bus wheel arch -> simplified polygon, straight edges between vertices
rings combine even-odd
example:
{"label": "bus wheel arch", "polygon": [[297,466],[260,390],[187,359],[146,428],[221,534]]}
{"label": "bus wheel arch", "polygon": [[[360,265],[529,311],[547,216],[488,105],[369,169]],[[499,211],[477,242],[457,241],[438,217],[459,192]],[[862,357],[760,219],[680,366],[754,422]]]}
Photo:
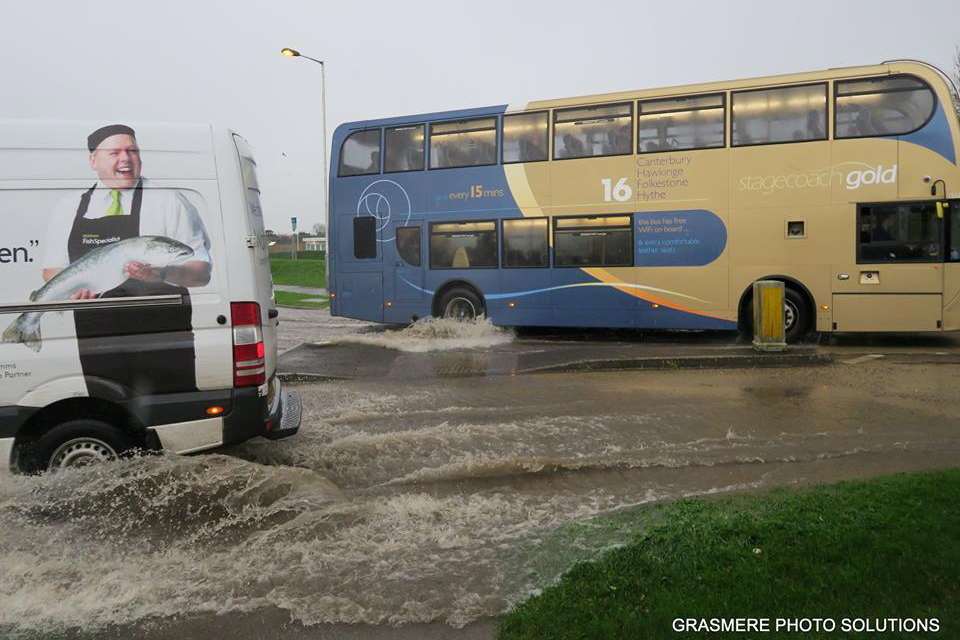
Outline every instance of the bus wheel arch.
{"label": "bus wheel arch", "polygon": [[[805,285],[797,280],[788,276],[778,275],[769,275],[756,280],[772,280],[784,282],[785,303],[788,320],[793,316],[793,325],[787,327],[787,342],[795,342],[801,340],[816,329],[816,306],[814,296]],[[738,309],[738,330],[747,335],[752,335],[753,327],[752,305],[753,285],[752,282],[741,294]]]}
{"label": "bus wheel arch", "polygon": [[[14,456],[17,470],[24,473],[37,473],[45,470],[54,453],[83,458],[85,454],[99,455],[101,446],[98,442],[106,443],[118,455],[130,449],[143,448],[156,448],[157,443],[151,442],[149,434],[134,416],[117,404],[98,398],[85,397],[64,399],[41,409],[26,421],[17,434]],[[67,444],[71,439],[76,441],[70,452],[61,447]]]}
{"label": "bus wheel arch", "polygon": [[[461,319],[469,319],[484,316],[486,312],[484,297],[478,288],[469,282],[462,280],[455,280],[444,284],[435,294],[432,306],[432,315],[437,318],[454,317]],[[467,318],[470,314],[473,318]]]}

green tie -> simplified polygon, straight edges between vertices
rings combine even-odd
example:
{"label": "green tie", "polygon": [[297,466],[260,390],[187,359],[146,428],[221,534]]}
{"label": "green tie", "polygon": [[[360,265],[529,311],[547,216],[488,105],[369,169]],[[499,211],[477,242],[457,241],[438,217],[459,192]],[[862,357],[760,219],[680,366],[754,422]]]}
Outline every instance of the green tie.
{"label": "green tie", "polygon": [[118,190],[110,190],[111,202],[106,212],[106,216],[125,215],[122,207],[120,198],[121,194]]}

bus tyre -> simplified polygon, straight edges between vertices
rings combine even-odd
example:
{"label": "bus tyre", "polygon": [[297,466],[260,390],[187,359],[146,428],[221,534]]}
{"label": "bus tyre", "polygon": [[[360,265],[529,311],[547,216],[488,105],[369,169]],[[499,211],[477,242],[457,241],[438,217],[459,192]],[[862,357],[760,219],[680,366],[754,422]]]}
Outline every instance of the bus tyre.
{"label": "bus tyre", "polygon": [[103,421],[91,419],[77,419],[60,424],[43,435],[35,444],[41,468],[51,471],[82,466],[115,460],[122,454],[134,447],[134,443],[127,434]]}
{"label": "bus tyre", "polygon": [[455,287],[444,294],[439,305],[441,317],[461,321],[472,321],[484,315],[483,303],[477,294],[471,289],[460,287]]}
{"label": "bus tyre", "polygon": [[804,296],[788,286],[784,291],[785,297],[784,303],[785,307],[785,338],[788,343],[795,343],[804,339],[810,331],[812,315],[808,304]]}

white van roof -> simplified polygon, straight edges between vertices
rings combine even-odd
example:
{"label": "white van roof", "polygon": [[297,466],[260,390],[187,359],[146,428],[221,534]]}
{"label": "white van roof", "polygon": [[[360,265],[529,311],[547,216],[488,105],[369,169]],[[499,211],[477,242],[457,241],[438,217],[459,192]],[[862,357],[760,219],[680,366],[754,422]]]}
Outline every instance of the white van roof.
{"label": "white van roof", "polygon": [[92,175],[88,162],[87,136],[100,127],[120,122],[134,128],[143,159],[143,174],[152,179],[216,179],[212,125],[187,123],[150,123],[131,121],[83,121],[0,119],[0,181],[15,180],[89,180]]}

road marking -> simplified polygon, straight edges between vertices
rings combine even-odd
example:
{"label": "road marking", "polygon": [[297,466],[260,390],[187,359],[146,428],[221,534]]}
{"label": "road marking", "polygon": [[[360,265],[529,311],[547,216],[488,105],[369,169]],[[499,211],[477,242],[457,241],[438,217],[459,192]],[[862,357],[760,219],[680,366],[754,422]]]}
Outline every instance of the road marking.
{"label": "road marking", "polygon": [[886,356],[883,354],[870,354],[847,360],[840,361],[844,364],[854,365],[882,358]]}

